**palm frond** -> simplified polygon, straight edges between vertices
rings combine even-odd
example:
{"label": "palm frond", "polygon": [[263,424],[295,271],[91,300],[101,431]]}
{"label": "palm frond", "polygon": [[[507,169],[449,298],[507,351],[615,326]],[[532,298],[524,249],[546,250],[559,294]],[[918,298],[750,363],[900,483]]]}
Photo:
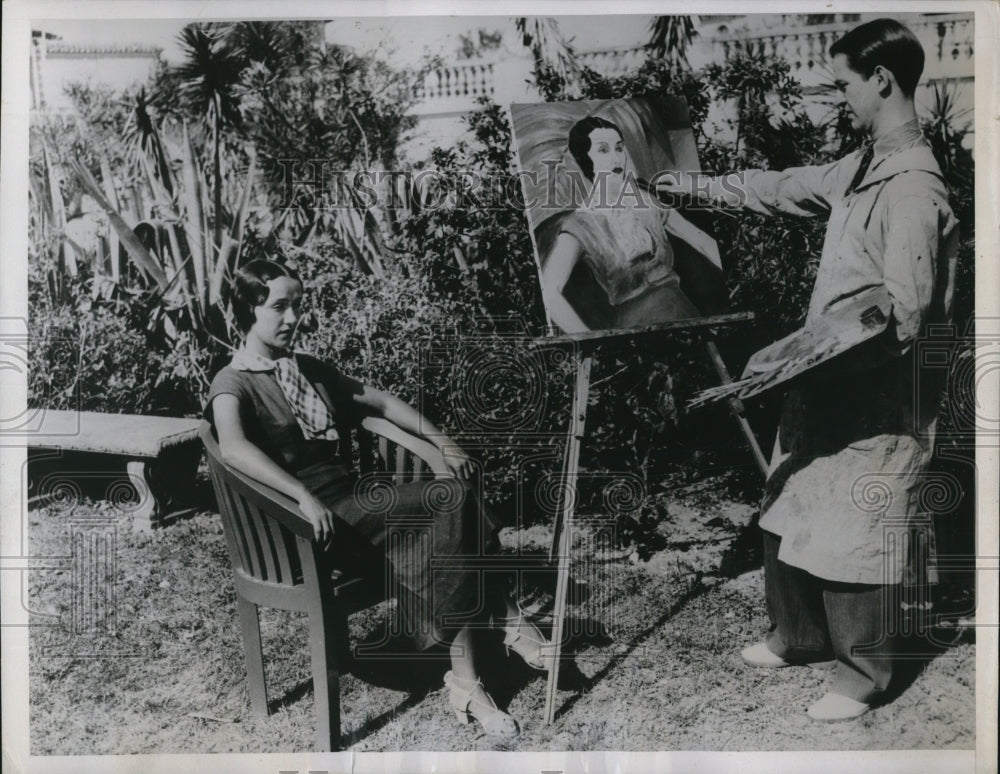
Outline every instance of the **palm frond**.
{"label": "palm frond", "polygon": [[239,83],[241,74],[247,63],[235,45],[231,36],[234,28],[232,24],[190,24],[179,32],[179,41],[185,57],[173,70],[172,75],[177,84],[179,94],[192,114],[205,116],[210,125],[224,125],[239,129],[243,123],[239,100],[236,96],[236,87]]}
{"label": "palm frond", "polygon": [[650,52],[656,56],[666,59],[676,66],[688,67],[687,50],[696,35],[694,17],[685,15],[656,16],[651,24],[651,36],[647,46]]}
{"label": "palm frond", "polygon": [[104,211],[121,242],[137,267],[154,281],[162,293],[167,289],[168,284],[166,275],[162,267],[150,253],[105,196],[101,187],[88,169],[74,158],[70,163],[72,170],[87,192]]}
{"label": "palm frond", "polygon": [[195,281],[195,292],[201,306],[207,298],[207,280],[206,273],[207,249],[204,226],[206,216],[203,204],[202,192],[193,148],[186,125],[183,126],[182,155],[182,180],[183,186],[181,194],[184,213],[184,232],[191,258]]}
{"label": "palm frond", "polygon": [[522,37],[522,42],[531,52],[537,68],[546,68],[568,83],[574,82],[582,72],[577,53],[571,43],[565,39],[559,28],[557,20],[551,17],[518,17],[515,21],[516,28]]}
{"label": "palm frond", "polygon": [[124,136],[131,149],[134,159],[145,153],[152,158],[155,171],[168,194],[172,194],[174,186],[168,157],[164,148],[159,129],[152,114],[152,101],[147,95],[145,87],[136,94],[130,117],[130,121],[125,130]]}

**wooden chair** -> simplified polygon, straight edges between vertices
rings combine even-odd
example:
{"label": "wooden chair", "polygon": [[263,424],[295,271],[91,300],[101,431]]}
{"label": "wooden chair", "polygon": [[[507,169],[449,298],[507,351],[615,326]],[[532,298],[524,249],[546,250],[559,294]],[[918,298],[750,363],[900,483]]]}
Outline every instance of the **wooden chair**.
{"label": "wooden chair", "polygon": [[[252,712],[260,716],[269,715],[260,631],[258,605],[307,613],[308,617],[316,718],[316,750],[323,751],[339,750],[340,734],[339,668],[342,654],[348,651],[346,615],[381,600],[385,594],[376,579],[335,576],[335,569],[313,538],[313,529],[294,500],[224,464],[210,423],[202,422],[199,432],[205,448],[233,569],[246,660]],[[359,470],[362,474],[383,469],[395,484],[415,480],[431,471],[437,478],[451,475],[440,452],[432,445],[410,435],[384,419],[370,417],[363,420],[358,434]],[[341,433],[343,458],[351,464],[354,450],[350,434]]]}

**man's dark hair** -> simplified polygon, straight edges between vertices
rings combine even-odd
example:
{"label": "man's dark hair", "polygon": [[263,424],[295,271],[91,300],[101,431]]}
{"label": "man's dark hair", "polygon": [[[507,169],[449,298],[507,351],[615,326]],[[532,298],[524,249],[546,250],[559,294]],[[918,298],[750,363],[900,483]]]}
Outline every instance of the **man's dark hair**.
{"label": "man's dark hair", "polygon": [[284,265],[268,259],[257,259],[247,263],[236,272],[233,285],[234,289],[232,300],[233,313],[237,327],[241,333],[246,334],[252,326],[255,320],[254,308],[266,302],[270,292],[267,282],[284,275],[301,283],[301,279],[294,270]]}
{"label": "man's dark hair", "polygon": [[623,132],[613,123],[605,119],[595,116],[587,116],[576,123],[569,132],[568,147],[574,159],[588,180],[592,181],[594,176],[592,160],[588,157],[588,153],[591,147],[590,134],[596,129],[602,128],[615,130],[624,141]]}
{"label": "man's dark hair", "polygon": [[882,18],[855,27],[831,45],[829,52],[831,58],[840,54],[846,55],[849,68],[866,79],[870,78],[877,66],[881,66],[892,72],[903,94],[909,97],[913,96],[923,70],[925,58],[924,50],[916,36],[905,26],[894,19]]}

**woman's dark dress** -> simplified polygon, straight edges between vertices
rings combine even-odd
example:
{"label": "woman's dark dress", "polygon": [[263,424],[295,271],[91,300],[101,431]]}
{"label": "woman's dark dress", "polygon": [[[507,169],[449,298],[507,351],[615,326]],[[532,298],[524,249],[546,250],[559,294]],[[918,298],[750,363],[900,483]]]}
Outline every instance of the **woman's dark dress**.
{"label": "woman's dark dress", "polygon": [[[469,485],[454,479],[433,479],[396,486],[380,479],[360,479],[337,461],[337,442],[306,440],[273,372],[237,370],[227,364],[212,380],[204,416],[212,422],[212,400],[223,393],[237,396],[246,437],[299,480],[335,514],[332,550],[338,568],[372,575],[388,558],[390,593],[398,598],[404,631],[420,649],[448,642],[465,621],[483,618],[485,594],[480,592],[480,573],[473,558],[496,552],[496,526]],[[302,354],[296,356],[303,374],[311,383],[325,387],[338,424],[353,424],[361,419],[360,408],[352,399],[364,386],[319,360]]]}
{"label": "woman's dark dress", "polygon": [[612,229],[608,214],[599,210],[578,210],[567,215],[559,229],[575,238],[581,249],[581,258],[590,268],[594,278],[606,295],[607,309],[589,308],[577,310],[591,329],[626,329],[664,322],[698,317],[700,313],[680,288],[680,279],[674,267],[674,251],[668,238],[664,211],[651,206],[634,212],[636,227],[642,229],[648,241],[648,249],[631,255],[625,254]]}

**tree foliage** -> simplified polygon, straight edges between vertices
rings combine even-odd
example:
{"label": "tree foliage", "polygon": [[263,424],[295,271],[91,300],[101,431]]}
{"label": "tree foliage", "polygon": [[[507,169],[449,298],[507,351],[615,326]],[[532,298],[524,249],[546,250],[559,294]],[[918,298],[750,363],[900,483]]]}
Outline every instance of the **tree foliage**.
{"label": "tree foliage", "polygon": [[[517,182],[506,110],[487,101],[467,116],[467,137],[412,166],[399,156],[421,72],[398,72],[378,59],[326,44],[317,23],[243,22],[192,26],[184,32],[187,58],[180,67],[162,66],[145,90],[123,95],[78,89],[79,124],[49,120],[32,128],[31,305],[41,324],[33,327],[31,386],[33,401],[58,407],[80,397],[83,407],[114,411],[196,413],[210,375],[233,343],[227,307],[231,274],[244,261],[265,255],[296,264],[310,290],[301,346],[339,363],[345,371],[418,404],[484,460],[493,503],[512,515],[516,497],[557,469],[569,400],[568,363],[527,346],[545,323],[533,250]],[[725,61],[694,72],[680,56],[651,56],[633,72],[611,79],[583,66],[550,20],[524,20],[518,28],[533,57],[535,85],[545,99],[609,99],[658,93],[686,98],[703,171],[712,173],[824,163],[858,146],[846,112],[833,104],[827,121],[813,121],[787,64],[756,47],[735,47]],[[688,395],[716,381],[700,338],[694,335],[598,352],[583,464],[592,473],[633,473],[650,483],[734,467],[747,472],[734,482],[750,492],[760,484],[731,419],[722,408],[691,415],[683,409]],[[703,216],[691,214],[715,235],[723,255],[732,309],[753,309],[757,322],[720,342],[727,362],[737,371],[752,351],[802,324],[826,225],[817,219]],[[967,133],[950,92],[940,89],[924,130],[952,187],[953,207],[964,225],[955,314],[962,328],[973,310],[973,168]],[[107,200],[101,245],[94,254],[78,251],[66,237],[87,198]],[[683,17],[660,17],[653,30],[652,52],[691,39]],[[380,171],[411,172],[381,190],[356,174]],[[531,427],[540,461],[526,473],[522,434]],[[774,402],[750,407],[756,427],[773,427]],[[154,277],[146,259],[161,267],[168,287]],[[728,106],[717,127],[711,106]],[[114,211],[139,244],[111,220]]]}
{"label": "tree foliage", "polygon": [[[147,314],[137,329],[158,356],[162,374],[146,376],[157,384],[170,380],[180,391],[173,398],[159,390],[136,389],[153,403],[128,402],[129,410],[189,411],[200,402],[213,367],[235,341],[228,302],[230,277],[242,262],[262,254],[279,257],[303,249],[309,241],[333,235],[345,246],[346,261],[369,271],[380,262],[385,224],[378,222],[347,176],[339,176],[338,207],[306,187],[307,201],[282,208],[286,180],[278,175],[283,160],[324,158],[335,169],[362,170],[376,161],[392,164],[401,134],[409,124],[404,112],[412,99],[412,81],[380,62],[339,49],[326,49],[318,23],[191,24],[180,33],[186,58],[177,66],[160,65],[148,87],[119,95],[79,85],[72,90],[80,119],[70,123],[58,117],[38,116],[32,130],[32,245],[41,271],[32,275],[32,297],[40,300],[47,290],[46,308],[73,307],[85,317],[98,314],[94,308],[140,297]],[[76,218],[95,221],[102,234],[92,246],[73,239],[66,227]],[[254,172],[258,153],[266,174]],[[91,211],[83,218],[81,202]]]}

